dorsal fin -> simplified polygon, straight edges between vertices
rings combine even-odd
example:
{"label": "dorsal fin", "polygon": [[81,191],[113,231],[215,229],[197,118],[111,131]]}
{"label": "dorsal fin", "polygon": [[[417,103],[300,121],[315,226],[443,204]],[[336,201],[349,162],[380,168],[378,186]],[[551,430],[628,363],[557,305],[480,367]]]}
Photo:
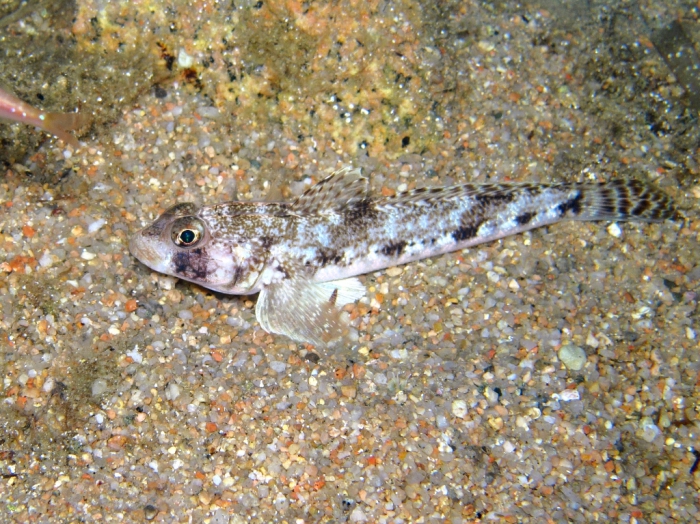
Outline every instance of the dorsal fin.
{"label": "dorsal fin", "polygon": [[336,213],[367,198],[368,188],[368,180],[362,176],[359,168],[354,169],[347,167],[337,171],[305,191],[291,206],[293,212],[302,215]]}
{"label": "dorsal fin", "polygon": [[[473,196],[488,196],[501,193],[506,189],[506,185],[500,184],[470,184],[469,183],[450,186],[432,187],[423,187],[396,194],[395,196],[383,198],[376,203],[379,205],[421,204],[447,200],[457,198],[463,198]],[[519,185],[518,184],[511,184],[507,186],[512,188]],[[528,184],[521,184],[524,188]]]}

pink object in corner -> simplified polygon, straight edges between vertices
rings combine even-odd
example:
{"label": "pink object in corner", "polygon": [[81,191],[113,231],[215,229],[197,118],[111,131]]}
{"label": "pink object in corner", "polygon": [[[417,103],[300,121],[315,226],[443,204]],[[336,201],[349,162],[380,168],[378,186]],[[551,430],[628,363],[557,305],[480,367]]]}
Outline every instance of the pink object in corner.
{"label": "pink object in corner", "polygon": [[36,126],[53,135],[74,147],[79,147],[79,141],[69,132],[79,128],[86,123],[86,117],[77,113],[55,113],[45,112],[30,105],[4,90],[0,89],[0,118]]}

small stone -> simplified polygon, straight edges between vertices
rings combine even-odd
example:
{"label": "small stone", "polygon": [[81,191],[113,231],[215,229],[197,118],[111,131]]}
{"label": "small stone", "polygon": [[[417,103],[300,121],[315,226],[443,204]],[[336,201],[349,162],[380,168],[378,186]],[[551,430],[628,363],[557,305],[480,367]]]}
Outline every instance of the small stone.
{"label": "small stone", "polygon": [[516,419],[516,426],[526,431],[529,431],[529,426],[526,419],[525,418],[521,416],[517,416]]}
{"label": "small stone", "polygon": [[567,369],[574,371],[578,371],[582,369],[586,363],[587,357],[585,351],[581,348],[572,344],[565,344],[559,349],[558,356]]}
{"label": "small stone", "polygon": [[157,514],[158,512],[157,508],[150,504],[144,507],[144,515],[147,521],[148,520],[153,520]]}
{"label": "small stone", "polygon": [[46,252],[45,252],[39,260],[39,264],[43,267],[50,267],[53,263],[53,259],[50,253]]}
{"label": "small stone", "polygon": [[350,522],[366,522],[367,518],[363,511],[359,508],[355,508],[351,513],[349,518]]}
{"label": "small stone", "polygon": [[616,238],[618,238],[622,235],[622,231],[621,229],[617,223],[614,222],[608,226],[607,229],[608,233],[612,236]]}
{"label": "small stone", "polygon": [[194,62],[194,58],[190,55],[182,48],[178,51],[178,66],[184,69],[188,68],[192,66]]}
{"label": "small stone", "polygon": [[498,430],[502,429],[504,424],[503,418],[499,417],[494,418],[490,416],[487,420],[487,422],[493,429]]}
{"label": "small stone", "polygon": [[143,360],[143,355],[138,351],[138,347],[133,348],[135,349],[126,352],[126,356],[130,357],[133,361],[140,364]]}
{"label": "small stone", "polygon": [[169,400],[174,400],[178,398],[180,394],[180,389],[179,387],[176,383],[172,382],[166,387],[165,393],[166,399]]}
{"label": "small stone", "polygon": [[100,229],[106,224],[106,220],[104,219],[99,219],[92,222],[88,225],[88,232],[91,233],[97,232]]}
{"label": "small stone", "polygon": [[270,361],[270,366],[275,372],[279,373],[283,373],[285,371],[287,364],[281,361],[277,361],[273,360],[274,361]]}
{"label": "small stone", "polygon": [[97,397],[101,395],[106,392],[108,386],[106,380],[100,378],[93,381],[91,388],[91,392],[93,397]]}
{"label": "small stone", "polygon": [[116,435],[109,438],[107,442],[107,447],[112,450],[117,451],[121,450],[127,441],[127,437],[122,435]]}
{"label": "small stone", "polygon": [[637,435],[647,442],[651,443],[661,432],[659,428],[655,425],[650,417],[643,417],[640,421],[639,426],[641,431]]}
{"label": "small stone", "polygon": [[500,396],[499,395],[495,390],[487,386],[484,390],[484,395],[489,401],[489,402],[493,404],[498,402]]}
{"label": "small stone", "polygon": [[398,267],[394,266],[396,267],[391,267],[386,270],[386,274],[390,277],[395,277],[399,275],[403,272],[403,267]]}
{"label": "small stone", "polygon": [[357,389],[355,386],[347,385],[343,385],[345,386],[341,386],[341,392],[344,397],[349,398],[355,398],[357,393]]}
{"label": "small stone", "polygon": [[452,402],[452,411],[453,415],[459,418],[465,418],[467,413],[467,405],[466,401],[462,400],[456,400]]}
{"label": "small stone", "polygon": [[580,395],[577,389],[566,389],[561,392],[558,396],[559,399],[565,402],[567,402],[580,399]]}
{"label": "small stone", "polygon": [[591,346],[589,347],[597,348],[600,346],[600,342],[597,339],[593,334],[594,333],[589,333],[586,340],[586,345]]}
{"label": "small stone", "polygon": [[134,299],[129,299],[125,304],[125,309],[129,314],[137,309],[138,305],[137,301]]}

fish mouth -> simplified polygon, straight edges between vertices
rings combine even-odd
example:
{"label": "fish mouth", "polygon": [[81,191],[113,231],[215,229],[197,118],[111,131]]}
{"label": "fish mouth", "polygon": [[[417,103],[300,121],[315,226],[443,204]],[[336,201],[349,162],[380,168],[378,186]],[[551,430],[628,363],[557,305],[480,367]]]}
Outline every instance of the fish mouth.
{"label": "fish mouth", "polygon": [[162,242],[144,233],[148,228],[139,231],[132,236],[129,242],[129,250],[132,255],[142,263],[152,269],[163,273],[163,267],[167,265],[167,262],[170,258],[170,254],[166,248],[162,246]]}

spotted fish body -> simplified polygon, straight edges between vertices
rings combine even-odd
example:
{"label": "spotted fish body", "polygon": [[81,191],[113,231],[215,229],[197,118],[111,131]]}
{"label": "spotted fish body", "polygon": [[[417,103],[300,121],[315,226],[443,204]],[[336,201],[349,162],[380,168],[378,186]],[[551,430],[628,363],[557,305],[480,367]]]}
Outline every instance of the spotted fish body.
{"label": "spotted fish body", "polygon": [[367,181],[357,170],[342,169],[310,188],[293,203],[231,202],[198,208],[192,204],[179,204],[169,209],[151,225],[134,234],[129,247],[134,256],[154,270],[188,280],[220,292],[234,294],[260,293],[256,308],[257,319],[265,330],[322,346],[339,337],[343,330],[338,309],[364,296],[365,289],[355,276],[453,251],[564,220],[627,220],[660,221],[673,217],[675,212],[670,198],[662,192],[637,180],[618,180],[597,184],[465,184],[447,187],[417,189],[382,199],[370,196]]}

